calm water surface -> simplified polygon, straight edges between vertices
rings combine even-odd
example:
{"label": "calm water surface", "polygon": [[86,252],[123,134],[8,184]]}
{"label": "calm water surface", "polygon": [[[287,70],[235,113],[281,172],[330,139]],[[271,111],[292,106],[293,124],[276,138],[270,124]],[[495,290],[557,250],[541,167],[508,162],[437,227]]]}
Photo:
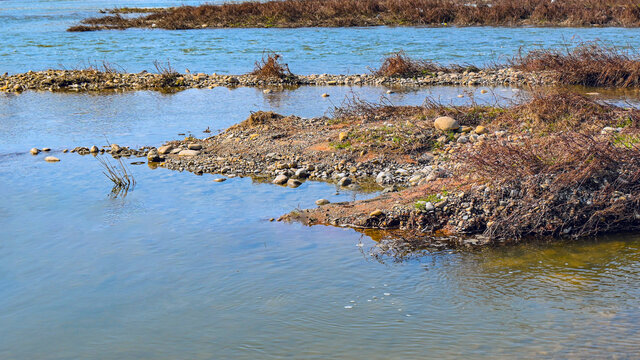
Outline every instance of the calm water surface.
{"label": "calm water surface", "polygon": [[[270,109],[285,114],[320,117],[353,92],[370,101],[386,96],[395,104],[420,104],[426,95],[457,103],[464,89],[447,87],[385,95],[385,88],[347,88],[337,87],[288,90],[265,94],[255,88],[191,90],[173,94],[146,92],[95,94],[28,93],[0,96],[0,359],[201,359],[342,358],[346,359],[501,358],[635,358],[640,351],[640,237],[631,235],[601,238],[581,243],[519,246],[475,252],[442,252],[403,262],[369,256],[376,243],[352,230],[268,222],[272,218],[297,208],[311,207],[319,197],[342,202],[376,195],[339,191],[325,183],[307,182],[295,190],[238,178],[215,184],[212,177],[130,165],[138,184],[126,198],[109,198],[110,185],[93,157],[59,153],[62,148],[113,142],[128,146],[157,145],[186,133],[201,137],[207,126],[215,132],[248,117],[250,111]],[[172,32],[140,30],[68,35],[63,28],[99,8],[120,5],[173,5],[177,2],[0,1],[0,66],[9,71],[21,71],[104,56],[134,70],[150,66],[148,60],[161,57],[204,71],[244,72],[265,45],[277,44],[286,50],[294,71],[362,71],[402,39],[416,42],[412,51],[450,59],[462,58],[483,61],[498,42],[508,54],[523,43],[562,41],[560,35],[610,38],[621,44],[635,41],[636,29],[354,29]],[[30,147],[49,146],[62,161],[53,165],[26,153]],[[220,51],[206,50],[203,34],[220,37]],[[433,31],[449,32],[443,48],[434,47]],[[511,89],[496,88],[493,93],[506,99],[514,95]],[[475,89],[478,101],[494,101],[489,95],[480,96]],[[186,43],[196,51],[181,52]],[[41,47],[33,44],[53,44],[65,46]],[[277,42],[280,33],[291,39]],[[306,43],[312,50],[300,50]]]}

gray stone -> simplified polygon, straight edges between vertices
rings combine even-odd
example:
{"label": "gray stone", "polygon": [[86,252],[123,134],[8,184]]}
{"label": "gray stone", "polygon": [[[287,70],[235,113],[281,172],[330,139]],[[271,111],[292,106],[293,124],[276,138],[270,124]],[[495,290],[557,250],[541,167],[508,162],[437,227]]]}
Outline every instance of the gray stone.
{"label": "gray stone", "polygon": [[305,169],[297,169],[295,173],[295,176],[298,178],[304,179],[310,176],[307,170]]}
{"label": "gray stone", "polygon": [[202,145],[200,144],[191,143],[193,144],[189,144],[188,147],[189,150],[200,150],[202,149]]}
{"label": "gray stone", "polygon": [[352,180],[350,178],[346,177],[343,177],[338,181],[338,185],[341,186],[346,186],[352,183]]}

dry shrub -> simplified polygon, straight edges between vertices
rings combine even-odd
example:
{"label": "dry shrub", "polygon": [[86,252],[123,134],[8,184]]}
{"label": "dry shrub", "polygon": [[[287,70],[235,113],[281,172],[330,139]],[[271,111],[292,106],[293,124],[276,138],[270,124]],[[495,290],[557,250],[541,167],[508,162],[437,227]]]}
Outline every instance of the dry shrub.
{"label": "dry shrub", "polygon": [[281,59],[281,55],[277,54],[273,52],[266,52],[258,62],[256,60],[254,70],[250,74],[256,76],[260,79],[266,80],[273,79],[285,79],[293,77],[293,75],[290,71],[287,64],[282,64],[278,61]]}
{"label": "dry shrub", "polygon": [[242,128],[249,128],[262,125],[266,125],[282,119],[284,118],[284,116],[271,111],[258,111],[253,113],[246,119],[239,124]]}
{"label": "dry shrub", "polygon": [[204,25],[210,27],[315,27],[401,25],[440,25],[445,23],[464,26],[471,25],[532,25],[587,26],[591,25],[608,26],[640,26],[640,8],[635,0],[560,0],[553,2],[546,0],[273,0],[263,2],[257,1],[217,4],[206,4],[199,6],[182,6],[163,10],[154,9],[153,13],[140,17],[125,18],[118,15],[83,20],[83,24],[91,26],[95,30],[135,27],[151,27],[154,23],[158,28],[173,29],[198,29]]}
{"label": "dry shrub", "polygon": [[445,72],[460,71],[464,70],[463,66],[453,65],[448,67],[424,60],[414,59],[406,55],[402,50],[384,59],[382,64],[379,69],[373,71],[374,75],[383,76],[409,78],[435,74],[436,73],[441,71]]}
{"label": "dry shrub", "polygon": [[168,61],[166,65],[156,60],[154,63],[157,72],[160,76],[156,81],[156,87],[166,88],[175,87],[180,74],[174,69]]}
{"label": "dry shrub", "polygon": [[640,110],[632,108],[623,108],[610,104],[599,102],[593,98],[563,89],[532,89],[528,99],[520,104],[505,109],[496,119],[494,124],[511,127],[518,127],[524,125],[537,133],[580,130],[582,132],[597,133],[605,126],[628,126],[637,127],[640,123]]}
{"label": "dry shrub", "polygon": [[556,49],[548,50],[543,49],[532,51],[524,55],[519,55],[512,59],[511,64],[514,68],[529,72],[552,71],[560,83],[572,85],[622,87],[635,87],[640,86],[640,56],[636,53],[613,47],[606,46],[599,42],[589,42],[580,44],[573,49],[560,50]]}
{"label": "dry shrub", "polygon": [[484,204],[503,204],[487,223],[486,235],[492,238],[511,241],[530,236],[590,236],[605,232],[640,230],[640,149],[635,145],[640,139],[640,134],[636,131],[625,135],[634,141],[623,143],[609,136],[592,136],[574,132],[557,134],[545,137],[533,137],[518,143],[504,143],[499,140],[488,142],[474,149],[469,149],[458,157],[464,169],[482,177],[490,184],[491,191],[477,195]]}

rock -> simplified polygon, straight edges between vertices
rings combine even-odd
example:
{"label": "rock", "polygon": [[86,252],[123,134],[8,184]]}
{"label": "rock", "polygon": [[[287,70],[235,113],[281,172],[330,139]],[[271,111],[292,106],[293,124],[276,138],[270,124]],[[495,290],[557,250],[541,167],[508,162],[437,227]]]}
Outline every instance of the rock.
{"label": "rock", "polygon": [[157,150],[159,154],[164,155],[169,153],[174,149],[172,145],[164,145],[166,146],[162,146]]}
{"label": "rock", "polygon": [[399,191],[398,185],[394,184],[391,186],[387,187],[383,189],[381,193],[383,194],[395,192]]}
{"label": "rock", "polygon": [[223,182],[227,180],[226,178],[216,178],[212,180],[215,182]]}
{"label": "rock", "polygon": [[409,183],[414,186],[418,184],[419,182],[423,177],[421,174],[416,174],[409,179]]}
{"label": "rock", "polygon": [[325,205],[330,203],[330,201],[326,199],[319,199],[314,202],[319,206]]}
{"label": "rock", "polygon": [[189,151],[190,150],[201,150],[203,148],[201,144],[197,144],[194,143],[190,144],[188,146]]}
{"label": "rock", "polygon": [[472,131],[473,129],[473,128],[468,126],[464,126],[459,130],[464,133],[468,133]]}
{"label": "rock", "polygon": [[279,174],[281,175],[276,176],[276,177],[272,182],[272,183],[280,185],[287,183],[288,179],[289,178],[285,175]]}
{"label": "rock", "polygon": [[296,179],[288,179],[287,184],[287,186],[294,188],[300,187],[299,186],[303,183]]}
{"label": "rock", "polygon": [[383,184],[387,182],[391,179],[391,175],[387,172],[380,172],[376,177],[376,182],[379,184]]}
{"label": "rock", "polygon": [[308,178],[309,176],[309,174],[307,170],[305,169],[297,169],[295,173],[295,177],[302,179]]}
{"label": "rock", "polygon": [[41,150],[44,152],[48,152],[51,151],[51,148],[45,147]]}
{"label": "rock", "polygon": [[62,153],[63,152],[64,153],[68,153],[69,151],[69,149],[63,149]]}
{"label": "rock", "polygon": [[424,207],[426,211],[433,211],[435,208],[434,204],[430,202],[425,202]]}
{"label": "rock", "polygon": [[391,94],[396,93],[392,90],[387,90],[386,92],[387,94]]}
{"label": "rock", "polygon": [[268,94],[272,92],[272,90],[270,89],[265,89],[264,88],[263,93]]}
{"label": "rock", "polygon": [[343,177],[338,181],[338,185],[341,186],[347,186],[351,184],[352,182],[352,180],[348,177]]}
{"label": "rock", "polygon": [[348,138],[348,133],[346,132],[340,132],[339,135],[339,141],[342,142]]}
{"label": "rock", "polygon": [[382,210],[378,209],[377,209],[370,213],[371,218],[372,217],[379,217],[379,216],[383,215],[383,214]]}
{"label": "rock", "polygon": [[45,161],[50,162],[58,162],[61,160],[56,157],[52,156],[48,156],[44,158]]}
{"label": "rock", "polygon": [[164,160],[158,153],[156,150],[150,150],[147,154],[147,158],[149,162],[160,162]]}
{"label": "rock", "polygon": [[188,149],[186,150],[181,150],[178,154],[178,156],[196,156],[200,154],[200,152],[196,150],[192,150]]}
{"label": "rock", "polygon": [[328,97],[331,96],[327,93],[324,93],[323,92],[322,97]]}
{"label": "rock", "polygon": [[484,94],[488,92],[486,89],[483,89],[479,92],[482,94]]}
{"label": "rock", "polygon": [[464,144],[468,142],[469,140],[470,139],[466,136],[460,136],[456,141],[457,143]]}
{"label": "rock", "polygon": [[111,144],[111,151],[112,155],[114,153],[119,153],[122,149],[118,144]]}
{"label": "rock", "polygon": [[487,133],[487,130],[484,126],[480,125],[476,127],[474,131],[476,133],[474,134],[481,135]]}
{"label": "rock", "polygon": [[36,148],[32,148],[30,151],[31,154],[33,155],[37,155],[40,151],[40,150]]}
{"label": "rock", "polygon": [[93,154],[98,153],[99,151],[98,147],[94,145],[90,148],[89,152]]}
{"label": "rock", "polygon": [[444,131],[451,131],[456,130],[460,128],[460,126],[456,120],[448,116],[443,116],[445,117],[438,117],[434,122],[434,127],[437,129]]}

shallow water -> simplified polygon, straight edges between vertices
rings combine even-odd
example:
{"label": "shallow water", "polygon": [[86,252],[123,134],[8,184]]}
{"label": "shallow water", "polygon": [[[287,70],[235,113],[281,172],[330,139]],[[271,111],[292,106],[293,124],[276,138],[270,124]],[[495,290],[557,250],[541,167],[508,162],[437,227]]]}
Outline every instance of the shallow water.
{"label": "shallow water", "polygon": [[[113,142],[128,146],[156,145],[191,134],[200,138],[207,127],[215,132],[246,118],[253,110],[270,110],[303,116],[321,116],[353,94],[373,102],[384,96],[394,104],[419,105],[427,95],[452,103],[468,102],[468,88],[443,87],[386,94],[385,88],[307,87],[265,94],[254,88],[189,90],[173,94],[138,92],[93,94],[34,92],[0,95],[0,287],[0,359],[149,359],[362,358],[383,359],[462,358],[632,358],[640,352],[640,291],[636,285],[640,272],[640,237],[633,235],[610,237],[580,243],[527,245],[473,252],[440,252],[403,262],[373,257],[375,242],[350,229],[314,227],[268,221],[296,208],[312,207],[319,197],[336,202],[376,196],[342,191],[329,184],[308,181],[295,190],[236,177],[217,184],[212,177],[130,165],[138,186],[124,198],[109,198],[110,185],[94,157],[60,153],[61,149]],[[14,72],[100,55],[94,43],[100,38],[108,54],[131,69],[146,67],[150,55],[165,49],[172,61],[208,71],[244,72],[259,52],[247,37],[254,36],[265,45],[268,31],[227,31],[228,53],[237,46],[254,46],[255,50],[231,55],[242,61],[216,63],[216,55],[182,54],[176,49],[207,32],[132,31],[67,35],[63,28],[99,8],[117,5],[164,6],[173,2],[132,1],[111,3],[64,1],[0,1],[0,21],[19,25],[0,28],[1,42],[0,55],[2,67]],[[318,29],[321,37],[334,32],[344,43],[332,50],[316,38],[304,39],[289,29],[293,49],[303,41],[316,46],[311,55],[292,49],[289,61],[303,69],[363,69],[388,49],[384,41],[397,45],[397,31],[416,37],[422,32],[445,30],[462,42],[431,53],[451,60],[455,54],[480,60],[494,29],[457,29],[487,33],[477,47],[468,46],[473,40],[450,29]],[[536,31],[548,34],[579,32],[633,42],[636,29],[500,29],[500,35],[517,43],[533,41]],[[61,163],[48,163],[26,152],[32,147],[51,147]],[[365,51],[348,47],[360,35],[381,40]],[[28,40],[69,43],[70,47],[36,48]],[[516,94],[512,89],[497,88],[492,91],[502,102]],[[492,103],[495,98],[474,88],[476,101]],[[45,23],[60,31],[46,36]],[[345,62],[337,62],[331,51],[344,55]]]}

